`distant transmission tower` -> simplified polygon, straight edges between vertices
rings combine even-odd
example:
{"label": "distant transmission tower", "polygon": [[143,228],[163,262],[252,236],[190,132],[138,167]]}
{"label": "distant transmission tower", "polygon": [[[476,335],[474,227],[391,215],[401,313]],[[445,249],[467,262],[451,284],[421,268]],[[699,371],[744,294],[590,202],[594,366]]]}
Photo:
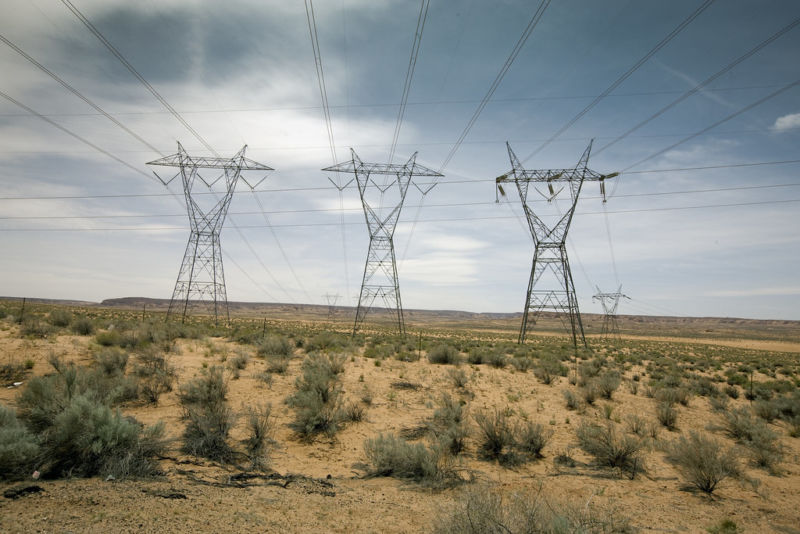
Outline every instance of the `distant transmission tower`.
{"label": "distant transmission tower", "polygon": [[337,302],[341,296],[338,293],[334,295],[327,293],[324,296],[326,299],[328,307],[328,314],[327,318],[328,322],[333,322],[335,317],[336,305]]}
{"label": "distant transmission tower", "polygon": [[[439,173],[416,163],[416,153],[404,164],[391,164],[363,163],[351,148],[351,160],[322,169],[324,171],[354,173],[356,179],[370,237],[369,246],[355,320],[353,334],[357,331],[373,304],[376,298],[380,297],[389,311],[394,314],[399,332],[405,335],[405,326],[397,273],[393,236],[408,188],[414,176],[444,176]],[[374,181],[372,175],[387,175],[395,178],[380,184]],[[384,210],[390,210],[387,215],[383,214]]]}
{"label": "distant transmission tower", "polygon": [[619,327],[617,319],[617,311],[620,298],[631,298],[621,293],[621,284],[615,293],[604,293],[597,287],[597,292],[592,298],[600,302],[604,312],[603,324],[600,332],[604,339],[612,338],[619,339]]}
{"label": "distant transmission tower", "polygon": [[[591,141],[574,169],[525,170],[507,142],[507,148],[513,170],[496,179],[497,190],[505,197],[502,184],[512,182],[516,184],[534,243],[534,254],[518,343],[524,343],[530,324],[535,324],[538,316],[545,310],[554,312],[560,317],[567,316],[571,329],[573,344],[577,348],[578,336],[585,347],[586,342],[566,249],[566,238],[583,183],[587,180],[600,182],[601,192],[605,198],[604,180],[615,177],[618,173],[603,175],[589,169],[587,165],[592,145]],[[571,204],[565,213],[550,217],[556,224],[547,224],[533,210],[527,201],[530,183],[547,185],[548,193],[533,188],[549,202],[556,198],[566,186],[570,189]],[[549,289],[534,289],[543,285],[543,275],[548,275]]]}
{"label": "distant transmission tower", "polygon": [[[243,176],[242,172],[253,171],[267,172],[274,169],[245,157],[246,144],[233,158],[205,157],[190,157],[179,142],[177,153],[146,163],[155,166],[177,167],[180,171],[167,180],[154,173],[166,186],[180,174],[182,180],[186,204],[190,222],[191,232],[167,313],[167,319],[174,313],[179,313],[184,322],[190,306],[206,313],[213,313],[216,323],[222,313],[226,320],[230,319],[227,299],[220,241],[220,235],[237,183],[240,178],[253,190],[265,177],[252,184]],[[193,189],[198,179],[213,193],[202,199]],[[225,191],[220,192],[221,198],[211,188],[224,178]],[[201,171],[211,171],[205,176],[201,175]]]}

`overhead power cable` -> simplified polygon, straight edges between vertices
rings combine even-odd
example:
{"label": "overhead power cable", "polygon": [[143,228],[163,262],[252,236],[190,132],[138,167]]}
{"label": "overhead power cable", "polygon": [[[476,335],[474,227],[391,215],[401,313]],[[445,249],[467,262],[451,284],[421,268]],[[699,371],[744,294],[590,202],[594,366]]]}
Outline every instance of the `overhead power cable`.
{"label": "overhead power cable", "polygon": [[[800,198],[794,199],[784,199],[730,203],[707,204],[687,206],[657,207],[624,210],[585,212],[579,212],[582,216],[589,215],[621,214],[697,210],[765,205],[774,205],[800,203]],[[0,232],[35,232],[40,231],[44,232],[75,231],[139,231],[143,232],[156,231],[185,231],[184,227],[175,226],[161,227],[152,227],[144,228],[136,226],[134,227],[80,228],[1,228]],[[427,223],[473,221],[496,220],[508,220],[517,218],[513,216],[458,217],[423,219],[417,222]],[[276,228],[292,228],[315,227],[330,228],[331,224],[324,222],[318,223],[300,223],[272,224]],[[265,228],[267,225],[243,225],[239,227],[245,229]],[[364,226],[366,222],[351,222],[345,224],[353,226]]]}
{"label": "overhead power cable", "polygon": [[538,24],[550,3],[550,0],[543,0],[538,7],[528,24],[492,83],[489,89],[481,101],[454,145],[453,146],[438,170],[439,174],[448,165],[487,104],[500,84],[513,63],[533,31]]}
{"label": "overhead power cable", "polygon": [[[313,4],[313,0],[305,0],[305,5],[311,43],[315,61],[316,72],[326,127],[326,131],[330,148],[332,165],[338,164],[330,108],[325,81],[324,72]],[[345,282],[345,292],[348,299],[350,294],[349,287],[349,271],[347,261],[347,250],[344,211],[343,189],[347,186],[342,186],[337,172],[335,186],[338,192],[340,215],[340,230],[342,250],[342,258]]]}
{"label": "overhead power cable", "polygon": [[117,119],[108,113],[42,64],[37,61],[5,37],[0,34],[0,40],[3,42],[36,67],[49,76],[74,95],[111,121],[116,125],[149,149],[163,157],[163,153],[127,127]]}
{"label": "overhead power cable", "polygon": [[[177,120],[208,150],[216,157],[220,157],[219,153],[193,128],[187,122],[166,100],[133,66],[83,14],[70,0],[62,0],[62,2],[84,25],[126,68],[169,112]],[[282,287],[255,250],[234,220],[230,217],[229,221],[239,236],[270,276],[289,297],[288,292]],[[280,247],[277,235],[272,233]]]}
{"label": "overhead power cable", "polygon": [[8,95],[4,92],[0,90],[0,96],[22,109],[46,122],[75,139],[121,164],[133,171],[151,180],[157,181],[155,177],[130,164],[104,149],[82,137],[69,129],[59,124]]}
{"label": "overhead power cable", "polygon": [[184,119],[128,61],[104,36],[83,14],[78,8],[74,6],[70,0],[60,0],[83,24],[127,69],[164,107],[168,111],[211,153],[218,157],[220,156],[203,137],[193,128]]}
{"label": "overhead power cable", "polygon": [[800,18],[797,18],[765,40],[736,59],[717,72],[696,85],[691,89],[683,93],[680,97],[666,105],[646,119],[640,122],[596,151],[595,155],[599,154],[666,112],[678,104],[702,90],[717,79],[774,41],[800,24]]}
{"label": "overhead power cable", "polygon": [[624,73],[620,76],[605,90],[547,140],[522,160],[524,162],[539,153],[596,106],[601,101],[617,88],[621,84],[642,66],[654,55],[678,35],[693,21],[712,4],[714,0],[706,0],[657,44]]}
{"label": "overhead power cable", "polygon": [[621,173],[627,172],[632,168],[661,155],[668,151],[673,149],[682,144],[704,134],[722,124],[748,111],[773,98],[799,85],[800,79],[798,79],[765,96],[727,116],[715,122],[707,127],[672,144],[630,165],[621,171]]}
{"label": "overhead power cable", "polygon": [[388,163],[392,164],[403,120],[408,99],[420,46],[428,11],[430,0],[422,0],[413,43],[405,80],[399,109],[391,146],[389,154]]}

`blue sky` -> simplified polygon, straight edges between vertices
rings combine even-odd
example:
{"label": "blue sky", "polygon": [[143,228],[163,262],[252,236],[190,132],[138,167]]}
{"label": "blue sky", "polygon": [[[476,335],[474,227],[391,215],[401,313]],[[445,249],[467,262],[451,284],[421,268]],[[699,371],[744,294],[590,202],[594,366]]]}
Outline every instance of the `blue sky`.
{"label": "blue sky", "polygon": [[[800,86],[796,85],[736,114],[800,78],[800,27],[794,27],[692,95],[612,145],[604,147],[800,17],[797,1],[715,1],[550,144],[540,148],[704,3],[700,1],[552,1],[451,161],[442,169],[445,178],[425,197],[411,187],[395,236],[404,307],[518,313],[523,307],[533,248],[517,197],[495,203],[494,178],[510,169],[506,140],[529,169],[564,168],[575,164],[590,140],[595,139],[590,168],[605,173],[624,170],[605,205],[595,183],[585,185],[569,237],[569,254],[582,312],[600,312],[591,294],[621,287],[633,300],[622,302],[619,313],[800,319],[800,284],[796,275],[800,256]],[[6,43],[0,43],[0,91],[106,152],[102,153],[9,101],[0,97],[0,240],[0,295],[94,300],[126,296],[170,297],[189,233],[185,209],[152,176],[146,162],[176,151],[178,140],[192,155],[209,155],[207,149],[152,96],[61,1],[6,0],[0,8],[0,34],[159,151],[155,152],[62,87]],[[101,1],[74,0],[74,5],[219,154],[231,156],[247,143],[247,155],[276,169],[255,192],[268,215],[269,228],[253,193],[241,183],[222,236],[229,300],[325,303],[324,293],[340,293],[340,303],[355,304],[369,241],[356,189],[335,190],[322,169],[332,162],[303,2]],[[539,1],[431,1],[394,160],[402,162],[417,150],[420,164],[439,170],[537,9]],[[314,6],[337,160],[345,161],[352,146],[364,161],[387,162],[421,4],[412,1],[318,0]],[[544,218],[564,207],[539,198],[532,205]],[[182,194],[177,180],[169,192]]]}

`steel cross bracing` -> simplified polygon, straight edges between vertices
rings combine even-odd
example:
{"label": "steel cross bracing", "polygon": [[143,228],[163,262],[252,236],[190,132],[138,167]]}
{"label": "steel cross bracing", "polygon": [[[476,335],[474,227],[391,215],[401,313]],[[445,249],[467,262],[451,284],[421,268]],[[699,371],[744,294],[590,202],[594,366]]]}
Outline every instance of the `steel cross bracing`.
{"label": "steel cross bracing", "polygon": [[[414,176],[429,176],[442,177],[440,173],[416,163],[416,153],[404,164],[383,164],[362,162],[351,148],[351,160],[322,169],[324,171],[354,173],[358,188],[370,237],[369,246],[353,330],[354,335],[373,305],[376,299],[380,298],[388,311],[392,314],[400,333],[405,335],[405,326],[398,279],[393,237],[407,191]],[[381,184],[373,180],[372,175],[388,175],[397,178]]]}
{"label": "steel cross bracing", "polygon": [[604,316],[601,331],[601,335],[606,339],[610,338],[619,339],[619,327],[617,319],[617,311],[620,298],[631,298],[621,293],[621,284],[615,293],[604,293],[597,287],[597,292],[592,298],[600,302],[604,312]]}
{"label": "steel cross bracing", "polygon": [[[563,320],[565,315],[572,333],[573,343],[577,349],[578,336],[585,347],[586,342],[566,249],[566,238],[584,181],[599,181],[601,192],[605,194],[604,180],[617,176],[618,173],[604,175],[591,170],[587,166],[592,145],[591,141],[576,166],[568,169],[530,170],[524,169],[508,143],[507,147],[512,170],[496,179],[497,190],[505,196],[502,184],[512,182],[516,185],[534,243],[534,254],[518,342],[524,343],[529,326],[535,324],[538,317],[543,311],[552,311]],[[532,183],[537,192],[551,202],[565,189],[569,190],[570,200],[568,209],[562,214],[548,218],[548,222],[534,212],[528,202],[528,193]],[[547,191],[540,191],[537,185],[547,186]],[[541,288],[549,282],[550,288]]]}
{"label": "steel cross bracing", "polygon": [[[263,173],[274,169],[244,157],[246,145],[232,158],[190,157],[179,142],[177,153],[146,163],[155,166],[178,167],[179,172],[166,181],[154,173],[166,185],[181,175],[191,231],[189,239],[167,313],[167,319],[179,310],[184,322],[190,306],[206,313],[212,313],[217,323],[221,314],[229,321],[229,314],[220,241],[220,234],[239,178],[253,189],[264,180],[265,176],[252,184],[242,175],[242,171],[257,171]],[[222,180],[224,185],[220,198],[216,195],[211,195],[215,204],[201,205],[192,193],[198,179],[213,193],[212,187]],[[202,176],[201,170],[222,171],[209,176]]]}

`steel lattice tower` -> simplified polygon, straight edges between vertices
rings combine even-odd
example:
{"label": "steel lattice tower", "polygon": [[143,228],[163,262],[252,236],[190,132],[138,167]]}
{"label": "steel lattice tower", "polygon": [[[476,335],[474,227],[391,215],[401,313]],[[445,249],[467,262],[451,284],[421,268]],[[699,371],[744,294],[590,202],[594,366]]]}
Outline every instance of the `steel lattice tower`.
{"label": "steel lattice tower", "polygon": [[[604,195],[604,180],[618,175],[618,173],[603,175],[591,170],[587,166],[592,145],[591,141],[576,166],[568,169],[525,170],[507,142],[507,147],[512,170],[496,179],[496,185],[501,194],[506,195],[501,184],[511,182],[516,184],[534,244],[534,254],[518,343],[524,343],[530,324],[535,324],[537,317],[544,311],[551,311],[561,318],[566,315],[571,329],[573,344],[577,348],[579,336],[585,347],[586,342],[566,249],[566,238],[584,181],[599,181]],[[570,204],[565,213],[548,217],[549,224],[534,212],[528,202],[528,194],[531,183],[547,185],[549,195],[536,190],[550,202],[566,188],[570,190]],[[542,286],[546,274],[552,287],[545,289],[535,289]]]}
{"label": "steel lattice tower", "polygon": [[[365,163],[360,160],[353,149],[351,149],[351,160],[322,169],[324,171],[354,173],[363,207],[370,238],[369,247],[353,330],[354,335],[376,299],[380,297],[389,311],[395,316],[399,332],[405,335],[405,326],[397,272],[393,236],[408,188],[414,176],[427,176],[440,177],[444,175],[416,163],[416,151],[405,164],[389,164]],[[375,182],[372,175],[385,175],[390,178],[382,184]],[[384,217],[384,210],[390,211]]]}
{"label": "steel lattice tower", "polygon": [[620,299],[625,298],[629,299],[631,298],[621,292],[621,284],[615,293],[604,293],[597,287],[597,292],[592,298],[600,302],[604,312],[604,316],[601,331],[601,335],[606,339],[610,338],[619,339],[619,327],[617,319],[617,311]]}
{"label": "steel lattice tower", "polygon": [[[190,307],[213,313],[216,323],[221,313],[229,321],[229,314],[220,241],[220,234],[237,184],[240,178],[253,190],[264,178],[252,184],[243,176],[242,172],[253,171],[267,172],[274,169],[245,157],[246,144],[233,158],[190,157],[178,142],[178,153],[146,163],[155,166],[178,167],[179,171],[167,181],[156,175],[166,186],[180,174],[182,180],[186,205],[189,217],[191,232],[167,313],[167,319],[180,308],[181,317],[184,322]],[[214,194],[209,195],[214,203],[203,202],[193,194],[193,188],[199,179]],[[224,178],[225,190],[216,195],[212,187]],[[201,175],[201,171],[212,171],[212,178],[208,179]]]}

